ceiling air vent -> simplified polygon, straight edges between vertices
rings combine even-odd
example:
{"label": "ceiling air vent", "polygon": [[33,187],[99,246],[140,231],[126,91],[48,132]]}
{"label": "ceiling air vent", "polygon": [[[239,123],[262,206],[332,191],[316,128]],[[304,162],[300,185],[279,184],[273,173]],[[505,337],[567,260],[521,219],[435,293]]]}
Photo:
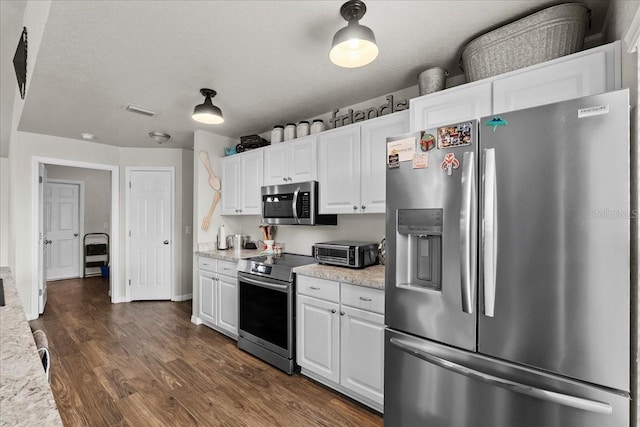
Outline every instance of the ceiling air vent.
{"label": "ceiling air vent", "polygon": [[126,111],[139,114],[150,117],[153,117],[160,114],[156,112],[144,107],[128,103],[129,104],[125,104],[122,108]]}

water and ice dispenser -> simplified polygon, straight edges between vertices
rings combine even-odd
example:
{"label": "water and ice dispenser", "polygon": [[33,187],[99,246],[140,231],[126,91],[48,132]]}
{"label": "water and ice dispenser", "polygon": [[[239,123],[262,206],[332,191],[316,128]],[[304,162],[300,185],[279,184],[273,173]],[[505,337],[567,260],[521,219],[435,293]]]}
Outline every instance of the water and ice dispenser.
{"label": "water and ice dispenser", "polygon": [[396,278],[397,286],[429,290],[440,291],[442,284],[442,243],[443,221],[443,209],[399,209],[397,213],[396,248],[397,253]]}

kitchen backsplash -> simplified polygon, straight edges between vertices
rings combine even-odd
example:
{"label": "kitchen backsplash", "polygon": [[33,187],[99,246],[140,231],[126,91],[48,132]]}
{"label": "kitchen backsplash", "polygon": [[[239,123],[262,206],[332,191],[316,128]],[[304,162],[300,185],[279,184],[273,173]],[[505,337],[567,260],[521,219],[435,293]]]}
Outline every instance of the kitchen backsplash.
{"label": "kitchen backsplash", "polygon": [[[348,240],[378,242],[383,238],[385,225],[385,214],[368,214],[366,215],[338,215],[338,226],[311,226],[279,225],[275,234],[275,241],[285,245],[285,252],[307,255],[311,255],[311,248],[314,243],[333,240]],[[261,234],[258,227],[261,223],[259,216],[225,217],[221,218],[227,229],[227,234],[247,234],[251,236],[251,240],[261,239]]]}

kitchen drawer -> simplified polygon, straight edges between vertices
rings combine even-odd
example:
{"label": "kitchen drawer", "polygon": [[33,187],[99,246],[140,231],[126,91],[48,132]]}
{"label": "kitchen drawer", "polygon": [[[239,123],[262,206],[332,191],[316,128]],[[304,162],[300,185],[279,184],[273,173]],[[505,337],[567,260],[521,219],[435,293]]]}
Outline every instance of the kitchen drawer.
{"label": "kitchen drawer", "polygon": [[216,272],[217,264],[217,260],[212,258],[204,257],[199,257],[198,260],[198,267],[199,269],[208,271],[212,272]]}
{"label": "kitchen drawer", "polygon": [[372,311],[377,313],[384,314],[384,290],[342,283],[342,289],[341,300],[342,304],[364,310]]}
{"label": "kitchen drawer", "polygon": [[334,281],[305,276],[297,275],[297,292],[306,295],[334,302],[338,303],[340,298],[340,283]]}
{"label": "kitchen drawer", "polygon": [[218,260],[217,263],[217,271],[219,274],[223,274],[228,276],[237,277],[237,262]]}

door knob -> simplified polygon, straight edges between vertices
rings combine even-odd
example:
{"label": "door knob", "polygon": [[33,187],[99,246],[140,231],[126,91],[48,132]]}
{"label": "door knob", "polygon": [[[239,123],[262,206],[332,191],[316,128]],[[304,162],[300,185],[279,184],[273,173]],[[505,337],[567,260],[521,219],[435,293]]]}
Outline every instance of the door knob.
{"label": "door knob", "polygon": [[166,240],[163,242],[165,245],[169,244],[169,242],[170,241]]}
{"label": "door knob", "polygon": [[80,235],[78,233],[74,233],[74,237],[78,237]]}

